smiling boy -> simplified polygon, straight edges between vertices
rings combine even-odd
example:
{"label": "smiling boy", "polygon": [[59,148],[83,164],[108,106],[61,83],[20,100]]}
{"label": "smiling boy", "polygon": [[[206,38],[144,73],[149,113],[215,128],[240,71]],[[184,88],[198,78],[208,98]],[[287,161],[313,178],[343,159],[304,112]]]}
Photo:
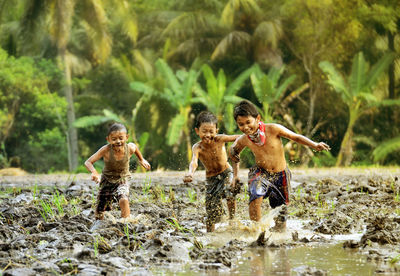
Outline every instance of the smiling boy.
{"label": "smiling boy", "polygon": [[[104,217],[104,212],[111,209],[111,205],[114,200],[118,201],[121,211],[121,217],[125,218],[130,216],[129,197],[129,184],[126,180],[130,177],[129,164],[130,159],[133,154],[136,155],[141,166],[148,170],[150,169],[150,165],[143,157],[138,147],[133,143],[128,143],[128,135],[126,127],[123,124],[115,123],[110,126],[106,139],[108,143],[102,147],[88,159],[84,163],[86,167],[91,173],[91,179],[97,183],[100,183],[100,188],[97,199],[97,204],[95,212],[96,219],[102,220]],[[99,173],[98,173],[93,164],[101,158],[104,158],[104,166],[101,177]]]}
{"label": "smiling boy", "polygon": [[[262,122],[256,107],[248,101],[242,101],[235,106],[234,113],[235,120],[239,128],[243,133],[232,145],[229,150],[229,155],[232,161],[238,163],[240,160],[239,154],[246,146],[254,153],[256,165],[249,169],[248,178],[248,183],[250,196],[249,209],[249,215],[251,220],[260,221],[261,217],[261,206],[263,198],[269,198],[270,206],[274,208],[284,205],[279,215],[275,220],[275,226],[274,230],[283,231],[286,227],[286,222],[287,208],[284,207],[289,204],[289,191],[291,174],[287,166],[283,145],[281,139],[282,137],[310,147],[317,151],[326,150],[330,150],[329,146],[322,142],[317,143],[302,135],[293,132],[281,125],[272,123],[266,124]],[[235,170],[239,166],[233,166]]]}
{"label": "smiling boy", "polygon": [[198,166],[199,158],[206,170],[206,209],[207,215],[206,224],[207,232],[213,232],[215,229],[215,223],[219,221],[224,212],[222,205],[222,198],[226,198],[227,202],[230,220],[234,216],[236,205],[234,194],[234,187],[235,183],[233,181],[234,177],[232,169],[228,162],[228,158],[226,152],[225,143],[234,141],[240,135],[230,135],[218,134],[217,119],[211,112],[203,111],[197,116],[195,131],[201,140],[192,146],[192,159],[189,167],[189,171],[184,177],[184,182],[191,182],[193,179],[193,175]]}

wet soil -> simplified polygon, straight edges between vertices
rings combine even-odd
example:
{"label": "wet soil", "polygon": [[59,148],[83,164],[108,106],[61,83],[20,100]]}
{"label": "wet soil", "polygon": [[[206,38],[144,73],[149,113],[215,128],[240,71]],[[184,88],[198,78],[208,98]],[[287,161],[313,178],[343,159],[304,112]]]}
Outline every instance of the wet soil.
{"label": "wet soil", "polygon": [[[185,172],[165,172],[135,173],[131,181],[130,200],[131,218],[121,219],[118,205],[114,204],[103,221],[95,221],[93,212],[98,189],[96,184],[91,182],[88,174],[68,175],[38,175],[0,176],[0,275],[46,275],[63,274],[96,275],[151,275],[160,272],[176,272],[183,271],[201,274],[212,274],[219,271],[226,273],[239,271],[240,261],[247,253],[265,249],[280,250],[294,249],[312,245],[323,247],[339,246],[343,252],[357,252],[376,264],[375,273],[397,274],[400,260],[400,168],[374,169],[292,169],[292,184],[287,229],[282,233],[271,232],[269,227],[273,225],[273,217],[279,215],[279,210],[269,210],[267,200],[263,206],[263,221],[256,225],[248,220],[248,197],[245,186],[237,197],[237,211],[235,220],[224,219],[216,228],[216,232],[211,234],[205,231],[205,208],[204,204],[205,182],[204,171],[196,172],[193,183],[185,184],[181,181]],[[300,267],[286,268],[286,272],[301,275],[327,275],[329,271],[305,264]],[[247,170],[241,170],[240,175],[243,182],[247,182]]]}

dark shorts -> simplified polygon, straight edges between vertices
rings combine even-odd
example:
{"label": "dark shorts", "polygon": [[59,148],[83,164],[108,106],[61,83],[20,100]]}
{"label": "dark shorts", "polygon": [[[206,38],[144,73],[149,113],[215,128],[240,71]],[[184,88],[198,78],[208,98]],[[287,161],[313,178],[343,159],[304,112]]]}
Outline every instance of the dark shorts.
{"label": "dark shorts", "polygon": [[129,199],[129,185],[127,181],[130,178],[122,178],[116,182],[110,182],[102,175],[100,184],[100,189],[97,198],[97,205],[96,209],[97,213],[106,211],[111,209],[112,202],[119,202],[120,199],[125,198]]}
{"label": "dark shorts", "polygon": [[290,185],[291,173],[288,168],[281,172],[275,173],[271,173],[260,167],[255,166],[250,169],[248,175],[248,179],[250,202],[260,197],[269,198],[270,206],[273,208],[289,203],[289,189]]}
{"label": "dark shorts", "polygon": [[233,198],[229,191],[230,185],[233,179],[233,173],[230,167],[223,172],[215,176],[210,177],[206,178],[206,203],[207,221],[212,224],[220,221],[221,218],[224,213],[222,202],[222,198]]}

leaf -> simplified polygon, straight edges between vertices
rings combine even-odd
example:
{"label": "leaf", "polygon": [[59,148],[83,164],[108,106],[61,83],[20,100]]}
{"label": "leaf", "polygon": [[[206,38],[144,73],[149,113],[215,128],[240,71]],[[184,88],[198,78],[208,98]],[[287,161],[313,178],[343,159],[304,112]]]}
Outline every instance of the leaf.
{"label": "leaf", "polygon": [[143,152],[144,149],[148,141],[150,134],[149,136],[149,132],[144,132],[140,137],[138,143],[139,143],[139,147],[142,152]]}
{"label": "leaf", "polygon": [[389,154],[395,151],[400,150],[400,136],[399,136],[392,139],[386,141],[381,144],[374,150],[372,154],[374,159],[374,162],[383,161],[386,157]]}
{"label": "leaf", "polygon": [[371,69],[367,75],[366,80],[367,78],[366,87],[369,87],[367,88],[374,86],[378,79],[381,75],[388,67],[393,60],[394,59],[394,55],[393,53],[389,53],[384,55]]}
{"label": "leaf", "polygon": [[119,116],[111,111],[107,109],[103,109],[103,111],[104,115],[112,120],[116,121],[114,122],[124,123],[124,120]]}
{"label": "leaf", "polygon": [[179,140],[180,137],[182,133],[182,130],[186,120],[183,114],[179,113],[173,118],[168,129],[167,134],[167,144],[171,146],[171,145],[175,145]]}
{"label": "leaf", "polygon": [[354,56],[352,66],[351,74],[349,78],[350,92],[351,90],[352,95],[356,96],[364,89],[364,85],[367,79],[366,78],[366,74],[367,66],[362,52],[360,52]]}
{"label": "leaf", "polygon": [[180,95],[181,86],[177,78],[170,67],[169,66],[163,59],[158,59],[156,62],[156,67],[162,75],[166,78],[168,85],[171,89],[171,91],[173,94]]}
{"label": "leaf", "polygon": [[77,119],[73,124],[76,128],[86,128],[86,127],[98,125],[112,120],[111,118],[103,116],[97,115],[99,116],[94,115],[92,116],[84,116]]}
{"label": "leaf", "polygon": [[229,96],[234,95],[243,85],[245,81],[249,78],[251,74],[255,69],[254,68],[256,67],[252,66],[244,71],[237,77],[235,78],[233,82],[232,81],[228,87],[227,86],[226,92],[225,94]]}
{"label": "leaf", "polygon": [[149,96],[153,95],[156,92],[153,87],[150,86],[142,82],[131,82],[129,87],[135,91],[137,91]]}
{"label": "leaf", "polygon": [[350,101],[352,100],[352,96],[351,96],[349,91],[348,90],[344,80],[340,73],[338,72],[330,62],[326,61],[323,61],[319,63],[319,67],[327,74],[328,78],[328,82],[337,92],[342,93],[342,97],[346,103],[346,101]]}

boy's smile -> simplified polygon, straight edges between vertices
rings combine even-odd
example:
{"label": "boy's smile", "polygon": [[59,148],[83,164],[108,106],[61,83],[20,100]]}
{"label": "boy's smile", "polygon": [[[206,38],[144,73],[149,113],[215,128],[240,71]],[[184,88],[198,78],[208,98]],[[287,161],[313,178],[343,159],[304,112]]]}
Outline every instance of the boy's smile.
{"label": "boy's smile", "polygon": [[212,142],[216,135],[218,130],[215,124],[213,123],[202,123],[199,128],[195,128],[195,130],[197,134],[203,142],[209,144]]}
{"label": "boy's smile", "polygon": [[126,132],[124,131],[113,131],[107,136],[107,140],[114,148],[117,147],[117,148],[122,146],[127,142],[128,138],[128,136]]}
{"label": "boy's smile", "polygon": [[239,128],[243,133],[247,135],[251,135],[255,133],[258,130],[259,126],[260,116],[257,116],[257,118],[255,118],[249,115],[250,116],[242,116],[238,115],[236,119],[236,122]]}

